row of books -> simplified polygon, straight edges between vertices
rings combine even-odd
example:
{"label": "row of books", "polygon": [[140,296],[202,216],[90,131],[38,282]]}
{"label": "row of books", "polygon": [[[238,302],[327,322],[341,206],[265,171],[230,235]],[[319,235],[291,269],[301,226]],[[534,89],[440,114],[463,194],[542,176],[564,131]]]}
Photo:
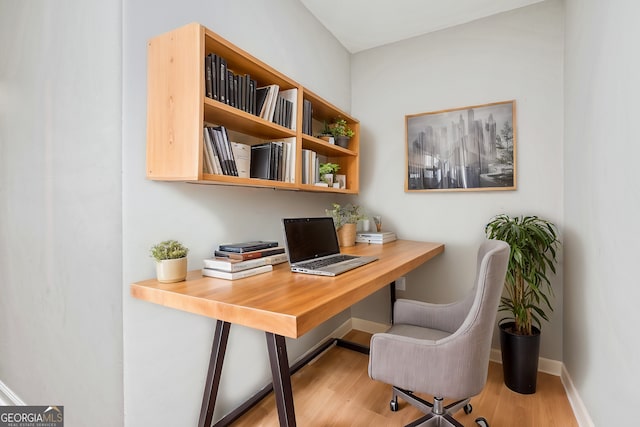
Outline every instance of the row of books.
{"label": "row of books", "polygon": [[257,89],[258,106],[256,115],[266,120],[294,130],[296,130],[297,112],[297,88],[285,90],[280,90],[278,85],[273,84],[268,86]]}
{"label": "row of books", "polygon": [[327,162],[327,157],[319,154],[312,150],[308,149],[302,149],[302,184],[322,185],[326,185],[321,182],[320,178],[319,167],[320,163],[324,163]]}
{"label": "row of books", "polygon": [[203,169],[205,173],[226,175],[242,177],[249,177],[250,163],[250,146],[235,142],[230,141],[228,133],[224,126],[207,126],[203,128],[204,144],[204,156]]}
{"label": "row of books", "polygon": [[251,146],[250,177],[255,178],[288,182],[294,182],[295,176],[295,138],[287,138],[282,141],[271,141]]}
{"label": "row of books", "polygon": [[256,96],[257,82],[248,74],[236,74],[228,68],[226,59],[218,55],[212,53],[205,56],[205,84],[206,96],[213,99],[252,114],[257,115],[257,100]]}
{"label": "row of books", "polygon": [[274,270],[272,266],[289,261],[284,247],[279,246],[278,242],[266,242],[258,241],[256,242],[246,242],[227,245],[220,245],[218,249],[214,251],[214,257],[204,259],[204,266],[201,273],[205,276],[225,279],[228,280],[236,280],[268,272]]}
{"label": "row of books", "polygon": [[228,68],[226,59],[212,52],[205,57],[205,93],[207,97],[213,99],[293,130],[296,130],[297,110],[297,88],[285,90],[280,90],[279,85],[274,84],[261,87],[257,87],[258,82],[248,74],[237,74]]}

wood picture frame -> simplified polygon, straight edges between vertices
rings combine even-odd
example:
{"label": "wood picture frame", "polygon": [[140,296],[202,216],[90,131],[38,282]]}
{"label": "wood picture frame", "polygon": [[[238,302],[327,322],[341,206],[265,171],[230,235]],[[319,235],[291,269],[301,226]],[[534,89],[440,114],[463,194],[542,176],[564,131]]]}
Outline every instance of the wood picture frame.
{"label": "wood picture frame", "polygon": [[463,191],[516,190],[516,100],[511,100],[405,116],[406,150],[405,192],[444,191]]}

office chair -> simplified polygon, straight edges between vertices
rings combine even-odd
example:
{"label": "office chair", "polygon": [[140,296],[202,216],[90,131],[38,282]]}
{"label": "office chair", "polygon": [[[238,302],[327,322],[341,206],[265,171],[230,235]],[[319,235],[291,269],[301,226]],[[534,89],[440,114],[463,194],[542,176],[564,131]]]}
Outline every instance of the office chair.
{"label": "office chair", "polygon": [[[495,326],[497,310],[504,283],[510,251],[508,243],[496,240],[485,240],[478,250],[476,278],[473,288],[465,298],[451,304],[433,304],[403,299],[397,300],[394,305],[394,323],[386,333],[377,333],[372,336],[370,345],[369,376],[373,379],[392,385],[391,411],[398,411],[398,395],[426,414],[405,427],[430,426],[463,426],[453,418],[452,414],[463,408],[468,415],[472,410],[470,398],[480,393],[486,382],[493,330]],[[433,404],[413,394],[424,393],[434,396]],[[475,420],[478,425],[488,427],[488,421],[480,417]],[[449,405],[443,406],[443,398],[457,400]]]}

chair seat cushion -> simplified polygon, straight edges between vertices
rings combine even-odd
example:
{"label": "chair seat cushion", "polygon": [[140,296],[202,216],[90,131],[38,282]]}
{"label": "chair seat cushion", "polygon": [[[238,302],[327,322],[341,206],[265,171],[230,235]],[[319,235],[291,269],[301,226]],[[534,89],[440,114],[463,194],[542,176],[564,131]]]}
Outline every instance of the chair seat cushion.
{"label": "chair seat cushion", "polygon": [[430,340],[434,342],[451,335],[451,333],[435,329],[427,328],[405,324],[395,324],[386,332],[395,335],[408,337],[423,340]]}

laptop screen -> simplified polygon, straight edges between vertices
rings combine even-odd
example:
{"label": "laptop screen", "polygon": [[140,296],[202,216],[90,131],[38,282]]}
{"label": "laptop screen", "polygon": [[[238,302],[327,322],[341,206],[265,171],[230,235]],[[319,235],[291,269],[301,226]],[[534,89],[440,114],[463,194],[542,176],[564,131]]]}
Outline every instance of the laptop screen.
{"label": "laptop screen", "polygon": [[333,219],[330,217],[319,217],[315,218],[287,218],[283,219],[283,224],[286,242],[290,263],[296,263],[302,261],[339,253],[340,251]]}

